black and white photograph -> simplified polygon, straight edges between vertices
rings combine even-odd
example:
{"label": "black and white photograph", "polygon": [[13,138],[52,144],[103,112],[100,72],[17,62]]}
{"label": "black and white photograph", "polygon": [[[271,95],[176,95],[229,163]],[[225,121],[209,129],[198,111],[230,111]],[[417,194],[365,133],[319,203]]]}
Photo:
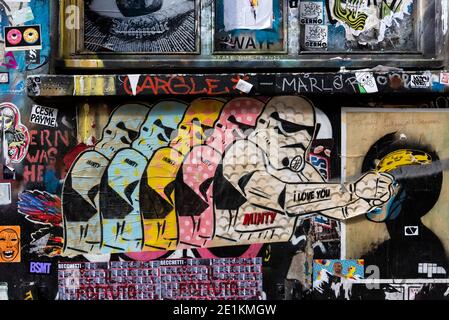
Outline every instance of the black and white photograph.
{"label": "black and white photograph", "polygon": [[198,0],[86,0],[84,6],[84,49],[91,52],[137,53],[168,54],[196,53],[198,49]]}

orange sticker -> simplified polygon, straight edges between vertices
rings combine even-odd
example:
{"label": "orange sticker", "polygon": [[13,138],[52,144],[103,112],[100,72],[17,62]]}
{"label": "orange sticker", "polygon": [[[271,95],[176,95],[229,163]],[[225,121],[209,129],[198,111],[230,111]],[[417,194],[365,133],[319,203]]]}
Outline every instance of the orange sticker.
{"label": "orange sticker", "polygon": [[0,226],[0,263],[16,263],[21,261],[21,256],[20,233],[20,226]]}

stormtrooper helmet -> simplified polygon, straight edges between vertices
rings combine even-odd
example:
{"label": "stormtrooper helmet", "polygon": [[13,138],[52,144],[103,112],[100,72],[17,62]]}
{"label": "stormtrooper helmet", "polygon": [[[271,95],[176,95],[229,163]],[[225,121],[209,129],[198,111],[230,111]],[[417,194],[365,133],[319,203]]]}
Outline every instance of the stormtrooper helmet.
{"label": "stormtrooper helmet", "polygon": [[183,116],[184,113],[187,107],[186,103],[176,100],[163,100],[154,105],[151,109],[145,121],[141,127],[139,137],[133,142],[132,147],[147,156],[160,147],[167,146],[176,133],[176,129]]}
{"label": "stormtrooper helmet", "polygon": [[198,98],[191,102],[181,122],[178,127],[177,135],[169,145],[183,154],[187,154],[193,146],[203,144],[212,133],[214,125],[225,102],[225,100],[217,98]]}
{"label": "stormtrooper helmet", "polygon": [[289,169],[294,172],[299,172],[303,170],[308,153],[316,131],[316,124],[315,109],[311,102],[303,97],[295,96],[278,96],[271,99],[266,105],[264,110],[257,120],[256,130],[247,138],[255,143],[263,150],[269,165],[278,170]]}
{"label": "stormtrooper helmet", "polygon": [[144,121],[149,110],[148,106],[141,104],[125,104],[115,109],[111,115],[108,123],[104,129],[102,138],[96,145],[95,150],[99,152],[109,159],[111,159],[119,149],[130,147],[132,143],[138,136],[140,127]]}

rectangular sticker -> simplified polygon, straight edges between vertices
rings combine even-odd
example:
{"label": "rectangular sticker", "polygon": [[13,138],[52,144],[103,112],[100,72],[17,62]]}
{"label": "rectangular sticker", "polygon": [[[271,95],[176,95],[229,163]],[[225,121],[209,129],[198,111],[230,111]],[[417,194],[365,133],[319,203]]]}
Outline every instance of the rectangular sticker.
{"label": "rectangular sticker", "polygon": [[1,72],[0,75],[0,84],[8,84],[9,82],[9,73],[7,72]]}
{"label": "rectangular sticker", "polygon": [[430,76],[425,74],[420,74],[422,75],[411,75],[411,80],[410,84],[411,88],[429,88],[431,85],[431,78]]}
{"label": "rectangular sticker", "polygon": [[21,262],[21,255],[20,226],[0,226],[0,263],[16,263]]}
{"label": "rectangular sticker", "polygon": [[445,85],[449,85],[449,73],[445,72],[441,72],[443,73],[440,73],[440,83]]}
{"label": "rectangular sticker", "polygon": [[22,26],[8,27],[4,27],[5,51],[20,51],[36,49],[42,49],[41,26],[39,25],[32,25],[28,26]]}
{"label": "rectangular sticker", "polygon": [[32,49],[34,50],[27,50],[25,56],[27,65],[28,64],[40,64],[40,50]]}
{"label": "rectangular sticker", "polygon": [[355,74],[357,81],[359,85],[359,89],[361,93],[374,93],[378,92],[378,89],[376,81],[372,72],[356,72]]}
{"label": "rectangular sticker", "polygon": [[305,47],[311,49],[326,49],[328,46],[328,29],[327,25],[318,25],[308,24],[306,25],[305,26]]}
{"label": "rectangular sticker", "polygon": [[29,121],[32,123],[38,124],[51,127],[57,127],[57,121],[58,109],[51,108],[43,106],[37,105],[33,105],[32,110]]}
{"label": "rectangular sticker", "polygon": [[11,204],[11,185],[8,183],[0,183],[0,205],[7,205]]}
{"label": "rectangular sticker", "polygon": [[51,262],[44,262],[30,261],[29,269],[29,273],[32,274],[40,274],[47,275],[51,273]]}
{"label": "rectangular sticker", "polygon": [[303,1],[300,4],[300,23],[303,24],[316,24],[320,25],[324,23],[324,7],[323,2]]}
{"label": "rectangular sticker", "polygon": [[32,10],[31,7],[26,7],[24,8],[23,8],[14,12],[13,13],[11,16],[13,26],[14,25],[20,25],[26,23],[26,22],[34,20],[34,18],[35,18]]}

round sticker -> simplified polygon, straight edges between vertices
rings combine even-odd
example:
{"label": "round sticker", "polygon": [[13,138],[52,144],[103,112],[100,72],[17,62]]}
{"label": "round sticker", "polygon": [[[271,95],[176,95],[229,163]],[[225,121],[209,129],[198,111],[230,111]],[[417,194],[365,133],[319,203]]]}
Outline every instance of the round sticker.
{"label": "round sticker", "polygon": [[7,39],[8,43],[12,45],[16,45],[20,43],[22,40],[22,36],[21,32],[17,29],[11,29],[7,34]]}
{"label": "round sticker", "polygon": [[39,33],[38,32],[35,28],[29,28],[24,31],[24,39],[28,44],[32,44],[38,41],[39,37]]}

